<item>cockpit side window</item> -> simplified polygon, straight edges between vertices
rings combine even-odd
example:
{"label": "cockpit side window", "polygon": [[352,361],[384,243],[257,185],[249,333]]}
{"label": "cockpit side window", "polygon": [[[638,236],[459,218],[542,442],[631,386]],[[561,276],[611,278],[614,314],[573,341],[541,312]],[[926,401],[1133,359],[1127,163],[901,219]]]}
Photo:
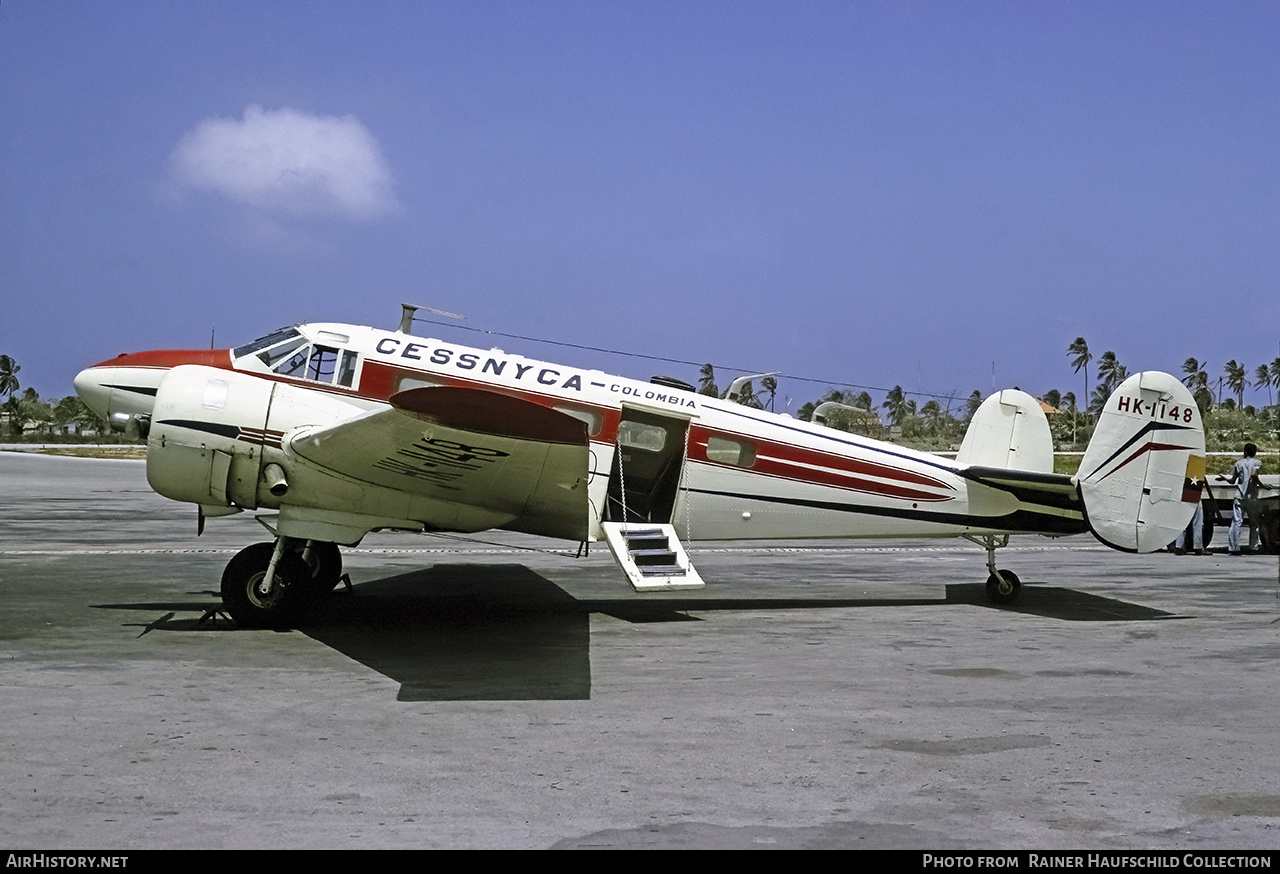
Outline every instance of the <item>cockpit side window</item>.
{"label": "cockpit side window", "polygon": [[296,348],[273,368],[278,375],[304,378],[306,374],[310,351],[310,345],[304,345],[300,348]]}
{"label": "cockpit side window", "polygon": [[354,387],[359,354],[350,350],[342,350],[317,344],[313,346],[304,344],[299,348],[286,344],[278,349],[269,350],[273,357],[267,364],[278,361],[273,371],[282,376],[307,379],[311,381],[350,388]]}
{"label": "cockpit side window", "polygon": [[305,358],[306,350],[309,348],[304,338],[296,337],[286,342],[259,352],[257,357],[270,368],[274,368],[281,360],[293,356],[295,352],[300,352]]}

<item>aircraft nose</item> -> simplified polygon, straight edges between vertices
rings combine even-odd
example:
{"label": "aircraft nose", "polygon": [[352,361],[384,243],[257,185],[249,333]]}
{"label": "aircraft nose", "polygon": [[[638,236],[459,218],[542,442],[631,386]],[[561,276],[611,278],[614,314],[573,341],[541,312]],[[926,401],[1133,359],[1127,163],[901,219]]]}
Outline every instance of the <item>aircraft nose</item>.
{"label": "aircraft nose", "polygon": [[89,368],[80,372],[74,379],[74,387],[77,394],[80,398],[93,412],[104,420],[109,420],[109,411],[111,390],[109,386],[105,385],[105,374],[102,368]]}

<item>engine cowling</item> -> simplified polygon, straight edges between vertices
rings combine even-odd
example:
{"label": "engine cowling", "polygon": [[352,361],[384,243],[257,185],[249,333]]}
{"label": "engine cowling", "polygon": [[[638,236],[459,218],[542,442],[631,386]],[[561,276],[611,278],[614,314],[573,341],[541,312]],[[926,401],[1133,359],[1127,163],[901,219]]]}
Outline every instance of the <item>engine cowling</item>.
{"label": "engine cowling", "polygon": [[162,380],[157,390],[148,440],[147,477],[154,491],[171,499],[204,505],[208,514],[216,513],[218,507],[256,509],[256,494],[264,444],[271,439],[265,429],[273,392],[272,382],[235,371],[192,365],[173,368]]}

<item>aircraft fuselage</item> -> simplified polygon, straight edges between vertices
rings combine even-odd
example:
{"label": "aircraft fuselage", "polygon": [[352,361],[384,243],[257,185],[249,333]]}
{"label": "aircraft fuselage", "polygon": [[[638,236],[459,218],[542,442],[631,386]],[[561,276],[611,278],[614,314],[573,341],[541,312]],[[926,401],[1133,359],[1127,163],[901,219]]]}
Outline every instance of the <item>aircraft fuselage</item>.
{"label": "aircraft fuselage", "polygon": [[[966,479],[952,460],[672,387],[402,333],[324,322],[301,325],[235,349],[136,353],[101,362],[78,375],[75,387],[91,408],[117,423],[150,423],[149,473],[153,486],[165,496],[200,504],[208,515],[240,509],[280,509],[289,520],[330,512],[362,517],[374,526],[470,531],[499,526],[574,539],[598,539],[601,521],[625,517],[667,522],[692,539],[924,536],[1029,532],[1059,535],[1087,530],[1078,509],[1048,507]],[[394,395],[429,386],[473,389],[519,398],[586,422],[589,461],[582,477],[587,496],[581,520],[539,520],[536,506],[521,512],[485,512],[484,502],[459,494],[452,509],[442,497],[395,494],[396,488],[324,469],[299,450],[307,432],[388,407]],[[371,447],[381,468],[447,485],[452,466],[482,465],[483,439],[458,446]],[[277,463],[290,473],[288,493],[281,498],[263,481],[262,470]]]}

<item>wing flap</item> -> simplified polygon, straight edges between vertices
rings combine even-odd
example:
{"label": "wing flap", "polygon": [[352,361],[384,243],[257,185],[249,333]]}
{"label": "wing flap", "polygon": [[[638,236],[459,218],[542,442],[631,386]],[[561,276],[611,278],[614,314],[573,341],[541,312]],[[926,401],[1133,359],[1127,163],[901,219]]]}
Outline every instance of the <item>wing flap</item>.
{"label": "wing flap", "polygon": [[[427,387],[399,393],[390,398],[392,409],[376,410],[334,425],[303,432],[291,441],[292,450],[309,461],[352,478],[416,496],[417,518],[434,527],[474,530],[500,525],[531,533],[578,539],[586,537],[588,518],[587,488],[588,444],[585,422],[529,401],[484,390],[450,387]],[[441,509],[439,505],[465,506],[482,512],[460,515]],[[485,521],[460,526],[455,520],[462,517]]]}

